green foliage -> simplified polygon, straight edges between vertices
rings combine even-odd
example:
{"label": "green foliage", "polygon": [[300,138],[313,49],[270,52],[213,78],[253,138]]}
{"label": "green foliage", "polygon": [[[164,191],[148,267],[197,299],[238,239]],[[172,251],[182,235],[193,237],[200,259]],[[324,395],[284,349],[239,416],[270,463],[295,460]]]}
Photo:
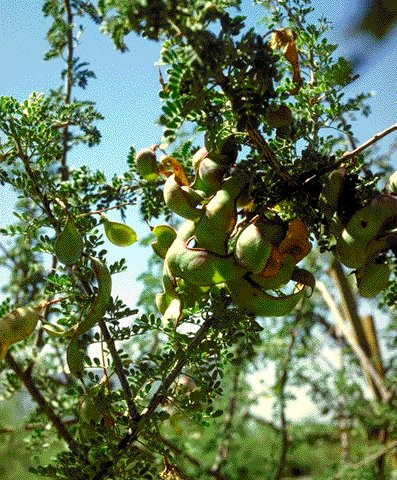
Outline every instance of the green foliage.
{"label": "green foliage", "polygon": [[[62,85],[46,94],[34,92],[22,103],[11,97],[0,97],[0,181],[16,193],[15,223],[0,228],[7,241],[0,263],[11,275],[3,290],[7,297],[0,307],[1,319],[11,310],[44,299],[48,302],[38,329],[30,338],[11,346],[1,366],[1,396],[10,398],[25,386],[36,405],[27,418],[29,447],[37,449],[59,437],[63,442],[57,457],[37,463],[30,471],[43,478],[86,479],[276,478],[276,471],[291,476],[298,472],[318,478],[374,478],[383,471],[371,456],[376,437],[386,428],[391,440],[396,436],[394,397],[386,401],[372,380],[368,381],[377,400],[367,400],[364,383],[369,373],[346,348],[343,367],[321,365],[321,344],[329,341],[320,326],[328,326],[329,311],[317,294],[304,298],[304,286],[314,289],[314,279],[331,284],[325,273],[335,252],[347,266],[352,265],[339,245],[373,223],[377,224],[365,238],[373,262],[389,263],[393,280],[381,282],[383,305],[395,305],[397,299],[396,262],[396,213],[390,208],[382,219],[367,208],[381,199],[396,199],[390,192],[380,197],[379,180],[390,166],[374,168],[363,147],[356,155],[343,155],[354,133],[345,116],[357,112],[369,116],[368,94],[345,99],[344,88],[356,79],[349,61],[333,57],[337,47],[326,40],[331,24],[324,18],[311,24],[314,8],[308,0],[257,1],[264,9],[264,33],[251,28],[239,10],[240,2],[229,0],[149,1],[99,0],[97,5],[77,0],[44,0],[43,15],[52,18],[45,59],[63,59]],[[132,146],[127,157],[125,172],[107,179],[104,173],[86,165],[73,169],[68,164],[68,151],[77,145],[96,146],[102,138],[96,123],[104,118],[91,101],[74,99],[76,89],[85,89],[96,74],[74,52],[83,29],[75,26],[87,18],[101,25],[120,51],[127,51],[126,37],[131,31],[160,43],[161,91],[162,109],[158,121],[164,132],[151,152],[152,164],[142,166]],[[128,225],[104,219],[104,212],[116,208],[124,222],[131,205],[153,229],[155,219],[169,223],[169,236],[138,278],[144,285],[136,309],[112,295],[113,276],[127,269],[124,257],[110,264],[102,232],[116,245],[131,245],[137,237]],[[289,434],[284,409],[296,399],[288,387],[308,387],[310,396],[330,419],[329,425],[291,425]],[[275,400],[273,422],[263,428],[263,420],[252,418],[251,408],[260,395],[253,392],[247,375],[274,366],[275,379],[268,381],[264,393]],[[342,467],[335,420],[343,415],[348,420],[352,441],[351,463]],[[388,388],[397,377],[394,352],[386,370],[369,343],[361,345]],[[187,124],[194,126],[192,135],[182,143],[180,130]],[[395,322],[390,322],[388,344],[395,349]],[[333,184],[329,177],[343,165],[343,172]],[[165,159],[154,158],[156,149],[166,153]],[[252,228],[260,217],[264,232]],[[369,454],[368,463],[350,465]],[[181,227],[176,214],[189,220]],[[289,280],[300,286],[292,294]],[[300,62],[290,62],[292,49]],[[305,257],[304,269],[295,265]],[[140,242],[147,246],[153,236]]]}

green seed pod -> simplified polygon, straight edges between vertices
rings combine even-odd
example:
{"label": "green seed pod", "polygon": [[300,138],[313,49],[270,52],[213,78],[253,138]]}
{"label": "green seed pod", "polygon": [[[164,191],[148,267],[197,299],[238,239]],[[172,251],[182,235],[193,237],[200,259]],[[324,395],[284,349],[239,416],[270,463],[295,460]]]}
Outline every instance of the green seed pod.
{"label": "green seed pod", "polygon": [[138,172],[141,177],[148,181],[153,181],[157,179],[159,175],[158,165],[157,163],[155,151],[156,150],[155,146],[149,148],[143,149],[137,152],[135,159],[135,164]]}
{"label": "green seed pod", "polygon": [[168,225],[157,225],[151,229],[153,234],[157,237],[157,241],[150,243],[154,251],[159,257],[164,259],[169,248],[171,246],[177,235],[177,233],[174,228],[173,228]]}
{"label": "green seed pod", "polygon": [[293,122],[293,117],[290,108],[285,105],[278,106],[276,105],[272,105],[267,108],[265,112],[265,119],[270,128],[280,128],[289,126]]}
{"label": "green seed pod", "polygon": [[10,345],[21,341],[31,335],[35,329],[43,309],[43,305],[33,307],[28,305],[24,307],[20,307],[8,313],[2,318],[0,320],[0,359],[4,359],[5,356]]}
{"label": "green seed pod", "polygon": [[392,193],[397,194],[397,171],[395,171],[389,178],[387,182],[385,187],[388,192]]}
{"label": "green seed pod", "polygon": [[221,188],[208,203],[205,208],[205,213],[198,222],[196,227],[195,236],[200,247],[210,251],[219,255],[227,255],[227,242],[236,224],[237,216],[236,203],[243,187],[249,182],[249,178],[244,171],[239,170],[223,182]]}
{"label": "green seed pod", "polygon": [[373,298],[386,288],[389,282],[391,271],[390,266],[386,264],[370,263],[365,265],[360,269],[356,271],[356,274],[358,289],[361,296],[367,298]]}
{"label": "green seed pod", "polygon": [[195,222],[191,221],[192,220],[188,220],[182,224],[177,233],[178,237],[185,242],[186,242],[194,236],[194,234],[196,226]]}
{"label": "green seed pod", "polygon": [[202,147],[196,152],[192,158],[192,164],[194,171],[197,171],[200,164],[202,160],[203,160],[208,156],[208,152],[206,148],[204,147]]}
{"label": "green seed pod", "polygon": [[277,273],[273,276],[267,277],[257,274],[251,274],[248,278],[252,280],[259,287],[264,290],[275,290],[280,288],[285,285],[290,281],[295,268],[295,264],[294,259],[291,255],[287,255],[283,258],[281,267]]}
{"label": "green seed pod", "polygon": [[156,306],[160,313],[164,314],[167,309],[172,301],[172,297],[166,293],[164,292],[160,292],[162,293],[157,293],[155,298]]}
{"label": "green seed pod", "polygon": [[342,232],[342,236],[338,238],[336,245],[336,255],[343,264],[350,268],[358,268],[364,265],[367,259],[367,242],[360,241],[353,238],[345,228]]}
{"label": "green seed pod", "polygon": [[84,246],[83,238],[82,238],[75,225],[72,218],[68,215],[66,223],[64,228],[57,238],[54,245],[55,254],[60,262],[66,265],[70,265],[79,261],[83,252]]}
{"label": "green seed pod", "polygon": [[71,340],[67,348],[66,355],[67,362],[69,369],[70,373],[76,378],[82,380],[84,373],[84,356],[83,352],[79,349],[78,340],[78,335],[74,335]]}
{"label": "green seed pod", "polygon": [[342,193],[346,174],[346,168],[339,168],[330,172],[326,178],[322,191],[319,198],[319,208],[326,218],[331,218],[337,210],[338,206],[339,199]]}
{"label": "green seed pod", "polygon": [[78,336],[83,334],[92,328],[102,319],[106,312],[111,296],[112,282],[111,275],[107,266],[97,258],[91,257],[91,265],[98,283],[97,293],[89,311],[83,321],[75,327],[74,335]]}
{"label": "green seed pod", "polygon": [[397,221],[397,198],[389,194],[379,195],[372,199],[371,203],[357,211],[351,218],[347,224],[346,227],[347,232],[355,239],[364,242],[369,242],[381,233],[383,226],[393,220]]}
{"label": "green seed pod", "polygon": [[263,270],[270,255],[272,249],[272,245],[269,240],[265,237],[261,228],[261,222],[259,221],[249,225],[241,232],[236,241],[234,253],[237,260],[240,264],[250,272],[258,273]]}
{"label": "green seed pod", "polygon": [[304,294],[304,290],[288,295],[278,297],[270,295],[261,289],[252,282],[243,278],[237,281],[227,283],[230,293],[232,299],[239,307],[243,308],[256,315],[269,317],[276,316],[284,316],[290,314]]}
{"label": "green seed pod", "polygon": [[232,255],[222,257],[200,248],[189,248],[178,236],[167,253],[165,261],[174,277],[179,277],[195,285],[204,286],[225,282],[227,280],[236,280],[245,274],[247,270],[239,266]]}
{"label": "green seed pod", "polygon": [[125,247],[131,245],[137,241],[137,237],[136,233],[133,229],[126,225],[118,222],[109,221],[108,219],[104,219],[104,225],[105,233],[110,242],[118,246]]}
{"label": "green seed pod", "polygon": [[178,215],[189,220],[198,221],[203,215],[202,210],[195,208],[203,199],[203,197],[190,187],[179,185],[175,179],[175,175],[173,173],[167,180],[164,185],[164,190],[163,192],[166,205]]}
{"label": "green seed pod", "polygon": [[224,173],[228,170],[228,166],[220,165],[209,158],[204,158],[200,163],[197,170],[195,180],[192,186],[193,189],[203,191],[206,195],[210,196],[216,193],[219,189],[221,185]]}

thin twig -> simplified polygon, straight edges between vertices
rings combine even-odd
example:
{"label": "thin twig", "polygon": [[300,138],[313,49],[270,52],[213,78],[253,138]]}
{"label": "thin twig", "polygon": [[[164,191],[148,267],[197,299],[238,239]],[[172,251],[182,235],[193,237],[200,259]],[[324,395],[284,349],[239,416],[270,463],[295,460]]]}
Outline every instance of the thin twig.
{"label": "thin twig", "polygon": [[225,420],[223,438],[221,441],[216,454],[214,463],[211,469],[212,472],[219,473],[223,465],[225,464],[230,453],[230,449],[233,430],[232,431],[233,421],[237,407],[237,399],[239,383],[239,377],[241,370],[241,352],[238,350],[237,355],[236,363],[234,366],[233,376],[232,380],[233,384],[228,411],[225,416]]}
{"label": "thin twig", "polygon": [[[27,424],[20,428],[16,428],[8,426],[6,426],[0,427],[0,434],[17,434],[21,433],[25,431],[29,431],[37,429],[44,430],[46,426],[42,425],[31,424]],[[62,422],[65,426],[68,425],[74,425],[78,423],[80,419],[71,419],[67,420],[62,420]]]}
{"label": "thin twig", "polygon": [[183,458],[185,459],[194,466],[200,471],[212,477],[216,480],[229,480],[229,477],[219,473],[220,472],[215,472],[210,469],[203,466],[200,461],[187,452],[184,451],[177,446],[171,441],[167,439],[160,435],[160,441],[165,445],[173,452],[177,454],[179,458]]}
{"label": "thin twig", "polygon": [[350,152],[346,152],[342,155],[341,160],[343,162],[357,155],[370,146],[389,134],[396,130],[397,130],[397,123],[390,126],[384,130],[376,134],[368,140]]}
{"label": "thin twig", "polygon": [[7,352],[5,359],[12,370],[13,370],[29,392],[33,400],[39,405],[42,410],[48,417],[60,435],[67,443],[71,450],[78,450],[78,445],[73,438],[60,417],[55,412],[39,390],[30,374],[30,370],[27,372],[23,370],[13,357],[10,352]]}
{"label": "thin twig", "polygon": [[114,364],[116,373],[118,377],[123,390],[126,397],[127,405],[131,422],[134,424],[137,422],[140,417],[140,415],[133,399],[131,389],[126,376],[124,370],[121,359],[119,355],[114,341],[110,333],[104,320],[102,318],[98,323],[104,338],[111,354]]}
{"label": "thin twig", "polygon": [[279,382],[280,412],[282,443],[277,467],[272,480],[278,480],[281,478],[285,465],[285,461],[289,444],[288,429],[286,415],[286,404],[285,389],[287,384],[289,373],[289,368],[292,357],[292,354],[297,335],[297,326],[301,318],[300,310],[297,310],[292,328],[290,341],[287,352],[283,361],[283,371]]}
{"label": "thin twig", "polygon": [[336,480],[343,479],[347,470],[351,469],[354,470],[358,470],[366,465],[371,463],[378,459],[378,458],[383,456],[387,453],[396,449],[397,449],[397,440],[393,440],[395,441],[390,442],[387,446],[379,450],[371,455],[366,456],[363,460],[355,464],[349,465],[340,470],[331,480]]}
{"label": "thin twig", "polygon": [[78,216],[76,217],[83,217],[93,215],[99,215],[106,211],[110,210],[115,209],[121,208],[125,206],[132,206],[136,204],[136,202],[123,202],[125,203],[118,204],[114,206],[110,207],[108,207],[98,210],[91,211],[76,215]]}

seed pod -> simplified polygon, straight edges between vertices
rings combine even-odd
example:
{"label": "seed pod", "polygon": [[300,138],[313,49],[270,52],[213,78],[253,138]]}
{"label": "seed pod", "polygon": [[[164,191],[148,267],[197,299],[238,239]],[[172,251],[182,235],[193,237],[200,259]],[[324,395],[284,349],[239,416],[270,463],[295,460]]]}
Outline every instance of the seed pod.
{"label": "seed pod", "polygon": [[173,228],[168,225],[157,225],[151,229],[153,234],[157,237],[156,241],[151,243],[151,245],[154,251],[159,257],[164,259],[169,248],[175,239],[177,235],[177,233],[174,228]]}
{"label": "seed pod", "polygon": [[20,307],[8,313],[2,318],[0,320],[0,359],[4,359],[5,356],[10,345],[18,342],[26,338],[32,334],[35,329],[43,309],[43,304],[34,307],[29,305],[24,307]]}
{"label": "seed pod", "polygon": [[177,233],[178,237],[185,242],[186,242],[194,236],[196,225],[193,221],[189,220],[188,220],[182,224]]}
{"label": "seed pod", "polygon": [[258,273],[262,271],[271,253],[272,245],[268,239],[264,235],[260,225],[264,222],[258,221],[247,226],[239,235],[236,242],[234,252],[236,258],[240,264],[250,272]]}
{"label": "seed pod", "polygon": [[357,270],[356,274],[358,289],[361,296],[367,298],[373,298],[386,288],[388,284],[391,270],[388,264],[370,263],[364,265],[361,269]]}
{"label": "seed pod", "polygon": [[83,352],[79,349],[78,340],[78,335],[73,335],[73,336],[67,348],[66,354],[67,362],[69,369],[70,373],[76,378],[83,380],[84,370],[84,356]]}
{"label": "seed pod", "polygon": [[138,172],[141,177],[148,181],[153,181],[157,179],[159,175],[158,165],[157,163],[155,151],[157,146],[152,146],[152,147],[144,149],[139,150],[136,155],[135,160],[135,164]]}
{"label": "seed pod", "polygon": [[219,189],[221,185],[224,173],[228,170],[228,166],[220,165],[209,158],[204,158],[200,163],[197,170],[195,180],[192,186],[193,189],[202,191],[206,193],[206,195],[210,196],[216,193]]}
{"label": "seed pod", "polygon": [[124,224],[117,222],[110,221],[105,218],[104,225],[105,233],[110,242],[118,246],[125,247],[133,244],[137,240],[137,236],[135,231],[130,227]]}
{"label": "seed pod", "polygon": [[197,171],[198,168],[202,160],[203,160],[208,156],[208,152],[206,148],[204,147],[202,147],[193,155],[192,160],[192,164],[194,171]]}
{"label": "seed pod", "polygon": [[55,254],[60,262],[66,265],[70,265],[75,263],[80,260],[84,247],[84,242],[74,223],[72,218],[68,215],[66,223],[64,228],[57,238],[54,245]]}
{"label": "seed pod", "polygon": [[383,226],[393,220],[397,223],[397,198],[389,194],[379,195],[373,198],[371,203],[357,211],[350,219],[346,226],[347,231],[353,238],[362,242],[369,242],[382,232]]}
{"label": "seed pod", "polygon": [[97,293],[91,307],[83,321],[75,327],[74,334],[78,336],[83,334],[92,328],[102,319],[105,314],[111,297],[112,281],[110,272],[106,265],[97,258],[91,257],[91,265],[98,283]]}
{"label": "seed pod", "polygon": [[227,280],[236,280],[245,274],[247,270],[239,266],[236,262],[233,255],[225,256],[220,256],[200,248],[189,248],[178,236],[167,253],[165,261],[173,275],[183,279],[195,285],[204,286],[225,282]]}
{"label": "seed pod", "polygon": [[385,188],[388,192],[392,193],[397,194],[397,171],[395,171],[389,178],[386,184]]}
{"label": "seed pod", "polygon": [[278,297],[270,295],[264,291],[252,282],[243,278],[239,280],[227,283],[230,293],[232,299],[239,307],[243,308],[256,315],[269,317],[276,316],[284,316],[290,314],[304,294],[304,289],[298,292],[288,295]]}
{"label": "seed pod", "polygon": [[275,275],[271,276],[265,276],[258,274],[251,274],[248,278],[252,280],[259,287],[264,290],[276,290],[287,284],[290,281],[295,268],[295,263],[293,258],[290,254],[283,257],[280,269]]}
{"label": "seed pod", "polygon": [[237,216],[236,203],[242,189],[249,181],[248,175],[244,172],[239,170],[223,182],[221,188],[208,203],[205,208],[205,213],[198,222],[196,227],[195,236],[200,247],[210,251],[219,255],[227,255],[227,242],[236,224]]}
{"label": "seed pod", "polygon": [[367,242],[359,241],[354,238],[344,229],[340,238],[338,238],[336,245],[336,255],[343,264],[350,268],[359,268],[364,265],[367,259]]}
{"label": "seed pod", "polygon": [[179,185],[175,179],[175,175],[171,174],[164,185],[164,190],[163,192],[166,205],[178,215],[182,217],[196,222],[201,218],[203,214],[202,210],[197,209],[196,207],[203,199],[203,197],[190,187]]}
{"label": "seed pod", "polygon": [[330,172],[326,178],[323,187],[322,191],[319,198],[319,208],[326,218],[330,219],[334,214],[337,211],[339,200],[342,194],[346,172],[346,168],[339,168]]}

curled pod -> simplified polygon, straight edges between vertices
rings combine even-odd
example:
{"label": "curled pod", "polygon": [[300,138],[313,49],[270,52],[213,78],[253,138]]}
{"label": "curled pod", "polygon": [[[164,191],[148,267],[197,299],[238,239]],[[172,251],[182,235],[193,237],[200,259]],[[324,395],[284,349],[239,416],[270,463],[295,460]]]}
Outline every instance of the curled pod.
{"label": "curled pod", "polygon": [[204,158],[200,163],[197,170],[195,180],[192,186],[193,189],[203,191],[206,195],[210,196],[216,193],[219,189],[221,185],[224,173],[228,170],[228,166],[220,165],[209,158]]}
{"label": "curled pod", "polygon": [[389,194],[375,196],[370,203],[353,214],[346,226],[346,230],[353,238],[362,242],[369,242],[381,233],[383,226],[393,220],[397,221],[397,198]]}
{"label": "curled pod", "polygon": [[346,173],[346,168],[341,167],[330,172],[326,178],[323,187],[322,191],[319,198],[319,206],[320,210],[326,218],[330,219],[338,209],[339,200],[342,194]]}
{"label": "curled pod", "polygon": [[158,225],[151,228],[152,233],[156,236],[156,241],[151,243],[151,245],[154,251],[159,257],[164,259],[169,248],[171,246],[177,235],[175,229],[168,225]]}
{"label": "curled pod", "polygon": [[385,189],[389,192],[395,194],[397,194],[397,171],[395,171],[389,178],[385,186]]}
{"label": "curled pod", "polygon": [[366,298],[373,298],[386,288],[389,282],[391,270],[388,264],[368,263],[358,270],[356,272],[357,284],[360,295]]}
{"label": "curled pod", "polygon": [[362,241],[357,240],[350,235],[346,229],[343,229],[342,234],[337,240],[335,253],[337,257],[343,264],[349,268],[359,268],[364,265],[367,259],[367,246],[368,242]]}
{"label": "curled pod", "polygon": [[106,218],[104,218],[104,225],[105,233],[110,242],[118,246],[125,247],[131,245],[137,241],[137,236],[135,231],[130,227],[124,224],[117,222],[110,221]]}
{"label": "curled pod", "polygon": [[227,242],[235,226],[237,218],[237,212],[236,205],[237,199],[245,185],[249,182],[249,176],[244,172],[239,170],[223,182],[221,188],[207,204],[203,215],[196,225],[195,236],[199,246],[203,248],[219,255],[227,255]]}
{"label": "curled pod", "polygon": [[168,178],[164,185],[164,190],[163,192],[166,205],[178,215],[189,220],[196,222],[203,216],[203,211],[195,207],[203,201],[203,197],[190,187],[179,184],[176,180],[174,173],[168,177]]}
{"label": "curled pod", "polygon": [[35,329],[43,309],[43,304],[39,304],[38,306],[32,306],[28,305],[24,307],[17,308],[3,316],[0,320],[0,359],[4,359],[5,356],[10,345],[21,341],[31,335]]}
{"label": "curled pod", "polygon": [[258,274],[250,274],[249,277],[257,286],[264,290],[276,290],[287,284],[290,281],[295,268],[295,263],[293,257],[290,255],[285,255],[282,259],[280,268],[277,273],[272,276],[265,276]]}
{"label": "curled pod", "polygon": [[155,151],[157,147],[156,145],[152,146],[152,147],[139,150],[136,155],[135,159],[135,163],[138,174],[143,178],[148,181],[153,181],[157,179],[159,175],[158,163],[157,163]]}
{"label": "curled pod", "polygon": [[105,315],[111,297],[112,281],[110,272],[107,266],[100,260],[94,257],[91,257],[91,267],[95,275],[97,282],[97,290],[96,295],[88,312],[83,321],[75,327],[73,333],[77,336],[82,335],[95,326]]}
{"label": "curled pod", "polygon": [[84,247],[83,239],[77,229],[71,216],[68,215],[66,223],[63,229],[56,239],[54,248],[56,256],[60,262],[66,265],[70,265],[79,261],[82,255]]}
{"label": "curled pod", "polygon": [[272,245],[268,238],[264,234],[261,228],[262,222],[258,221],[247,226],[239,235],[236,242],[234,252],[236,258],[239,263],[250,272],[258,273],[263,270],[270,255],[272,249]]}
{"label": "curled pod", "polygon": [[288,315],[296,306],[304,294],[304,289],[292,294],[283,296],[274,296],[269,294],[256,285],[255,283],[244,278],[237,281],[227,282],[227,284],[232,300],[240,307],[256,315],[264,316],[268,317]]}
{"label": "curled pod", "polygon": [[206,148],[204,147],[202,147],[193,155],[192,160],[192,164],[194,171],[197,171],[200,164],[204,159],[208,157],[208,152]]}
{"label": "curled pod", "polygon": [[195,222],[191,221],[192,220],[187,220],[187,221],[183,223],[177,232],[178,237],[182,240],[187,243],[189,239],[191,239],[194,235],[195,230],[196,226]]}
{"label": "curled pod", "polygon": [[158,310],[161,314],[164,314],[167,309],[172,301],[172,297],[165,292],[160,292],[162,293],[157,293],[155,298],[156,306]]}
{"label": "curled pod", "polygon": [[248,271],[237,264],[233,255],[221,256],[200,248],[189,248],[178,236],[167,253],[165,261],[174,277],[179,277],[195,285],[202,286],[206,286],[231,280],[236,280],[242,277]]}
{"label": "curled pod", "polygon": [[295,219],[290,222],[286,236],[280,243],[278,247],[279,252],[283,255],[289,254],[293,256],[295,263],[299,263],[302,259],[310,253],[312,246],[308,239],[309,232],[306,226],[300,219]]}

